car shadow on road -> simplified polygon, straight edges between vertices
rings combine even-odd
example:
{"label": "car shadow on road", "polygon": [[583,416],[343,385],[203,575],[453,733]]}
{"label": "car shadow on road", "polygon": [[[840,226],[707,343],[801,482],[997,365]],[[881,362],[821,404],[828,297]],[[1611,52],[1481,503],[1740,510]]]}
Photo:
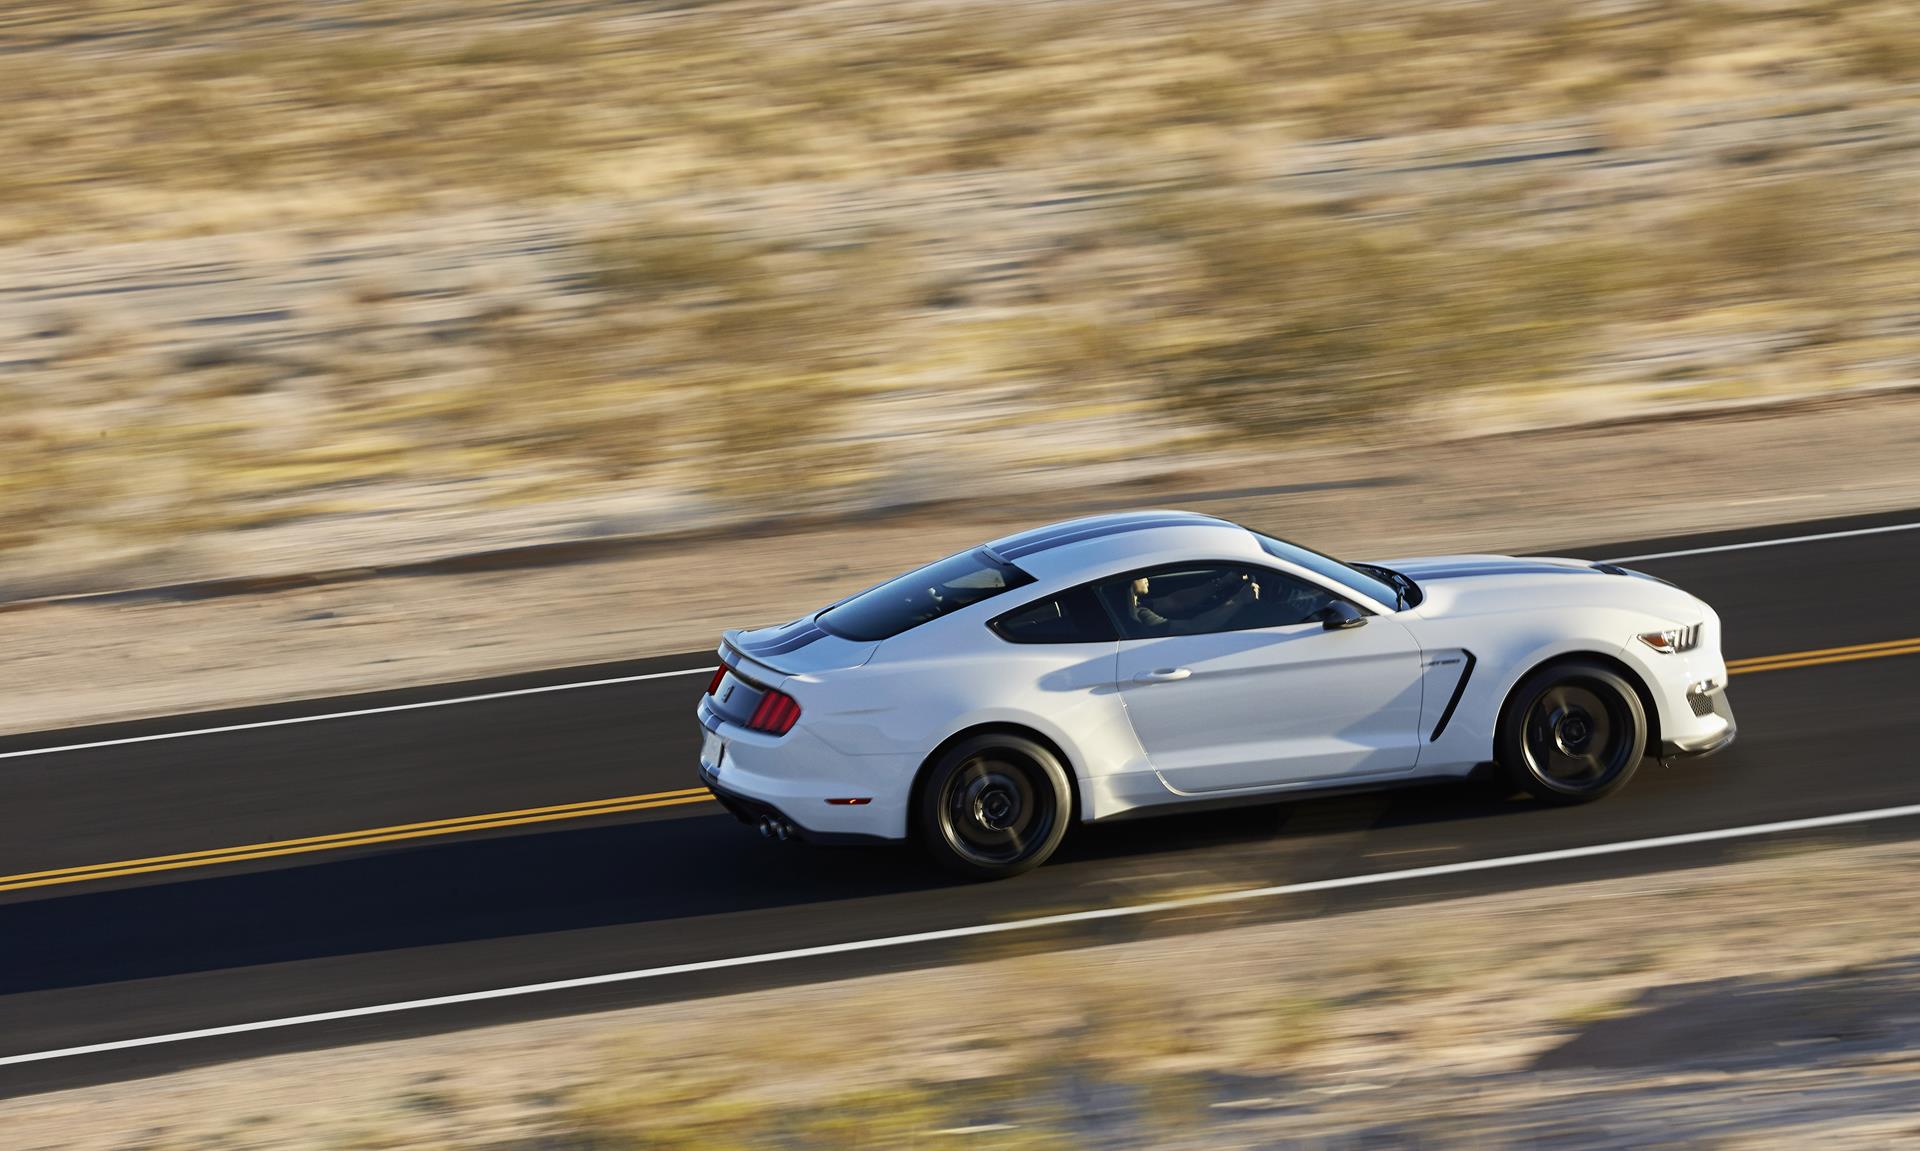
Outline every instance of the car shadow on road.
{"label": "car shadow on road", "polygon": [[[1267,852],[1294,839],[1326,836],[1354,806],[1335,800],[1305,801],[1079,829],[1055,864],[1009,884],[961,884],[939,873],[908,848],[816,848],[766,842],[725,814],[701,814],[449,841],[157,882],[112,889],[49,889],[41,896],[0,906],[0,995],[421,947],[606,928],[643,928],[621,944],[622,962],[646,966],[1011,918],[1023,907],[1057,908],[1085,892],[1087,879],[1121,860],[1151,863],[1160,853]],[[1485,817],[1516,807],[1487,789],[1423,788],[1363,809],[1366,826]]]}

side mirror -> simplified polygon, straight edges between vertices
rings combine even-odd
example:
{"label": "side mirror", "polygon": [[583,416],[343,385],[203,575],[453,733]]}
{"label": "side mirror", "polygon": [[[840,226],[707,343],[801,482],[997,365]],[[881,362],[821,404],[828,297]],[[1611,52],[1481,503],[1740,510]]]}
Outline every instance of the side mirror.
{"label": "side mirror", "polygon": [[1367,621],[1366,617],[1354,605],[1343,600],[1335,600],[1315,614],[1326,630],[1343,630],[1363,626]]}

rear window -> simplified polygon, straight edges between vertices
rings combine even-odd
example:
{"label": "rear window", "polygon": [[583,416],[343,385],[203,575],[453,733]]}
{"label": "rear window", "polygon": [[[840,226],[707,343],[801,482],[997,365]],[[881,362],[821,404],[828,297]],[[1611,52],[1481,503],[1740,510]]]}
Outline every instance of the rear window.
{"label": "rear window", "polygon": [[999,635],[1010,642],[1026,644],[1046,644],[1110,642],[1118,638],[1111,619],[1095,598],[1091,586],[1083,586],[1024,606],[995,619],[988,625]]}
{"label": "rear window", "polygon": [[993,559],[984,549],[978,549],[944,559],[859,594],[824,611],[815,622],[829,634],[850,640],[868,642],[889,638],[937,618],[1033,582],[1033,578],[1017,566]]}

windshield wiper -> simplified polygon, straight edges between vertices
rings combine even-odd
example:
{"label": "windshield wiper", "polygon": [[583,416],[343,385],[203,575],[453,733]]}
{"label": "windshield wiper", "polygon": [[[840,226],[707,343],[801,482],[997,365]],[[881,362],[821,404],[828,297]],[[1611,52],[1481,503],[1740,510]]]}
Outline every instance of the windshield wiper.
{"label": "windshield wiper", "polygon": [[1395,589],[1396,601],[1396,610],[1404,610],[1412,606],[1412,597],[1417,587],[1410,578],[1399,572],[1377,565],[1360,563],[1351,565],[1390,584]]}
{"label": "windshield wiper", "polygon": [[1396,583],[1396,587],[1401,589],[1399,593],[1403,602],[1401,606],[1405,608],[1410,608],[1416,604],[1419,593],[1417,584],[1409,576],[1389,569],[1389,573]]}

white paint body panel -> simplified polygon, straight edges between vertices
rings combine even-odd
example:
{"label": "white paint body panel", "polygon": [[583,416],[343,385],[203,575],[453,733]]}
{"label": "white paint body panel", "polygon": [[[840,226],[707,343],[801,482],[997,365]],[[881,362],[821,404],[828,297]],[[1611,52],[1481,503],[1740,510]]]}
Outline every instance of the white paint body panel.
{"label": "white paint body panel", "polygon": [[[1316,623],[1226,633],[1121,641],[1116,680],[1136,737],[1166,788],[1183,795],[1312,782],[1348,783],[1412,772],[1419,754],[1423,668],[1421,649],[1403,623],[1384,615],[1349,631],[1329,631]],[[1137,682],[1134,677],[1167,668],[1187,669],[1189,677],[1169,682]]]}
{"label": "white paint body panel", "polygon": [[[1717,614],[1689,593],[1649,577],[1600,571],[1585,561],[1454,555],[1383,562],[1419,583],[1424,599],[1408,610],[1269,554],[1250,531],[1221,521],[1169,514],[1168,524],[1061,543],[1012,560],[1034,581],[872,644],[807,636],[812,616],[777,629],[729,633],[721,652],[748,678],[792,696],[802,710],[797,727],[781,738],[750,731],[701,701],[700,721],[728,744],[718,781],[741,797],[773,805],[805,832],[899,839],[909,835],[915,775],[945,742],[976,727],[1002,725],[1028,730],[1054,745],[1074,774],[1081,819],[1095,820],[1192,802],[1464,775],[1493,757],[1495,730],[1508,695],[1528,671],[1555,657],[1588,653],[1620,662],[1646,685],[1662,741],[1701,744],[1731,730],[1730,712],[1697,717],[1686,699],[1690,684],[1726,681]],[[1364,627],[1329,631],[1316,624],[1170,638],[1055,644],[1013,644],[986,627],[989,619],[1082,584],[1164,564],[1221,561],[1264,566],[1320,585],[1369,613]],[[1699,644],[1690,652],[1662,655],[1633,638],[1641,633],[1701,624]],[[1180,668],[1191,674],[1162,682],[1136,683],[1136,674]],[[1472,670],[1438,738],[1434,735],[1469,664]],[[1102,517],[1039,530],[1061,532],[1124,518]],[[858,807],[827,804],[841,796],[868,799]],[[803,646],[774,655],[790,635]]]}

